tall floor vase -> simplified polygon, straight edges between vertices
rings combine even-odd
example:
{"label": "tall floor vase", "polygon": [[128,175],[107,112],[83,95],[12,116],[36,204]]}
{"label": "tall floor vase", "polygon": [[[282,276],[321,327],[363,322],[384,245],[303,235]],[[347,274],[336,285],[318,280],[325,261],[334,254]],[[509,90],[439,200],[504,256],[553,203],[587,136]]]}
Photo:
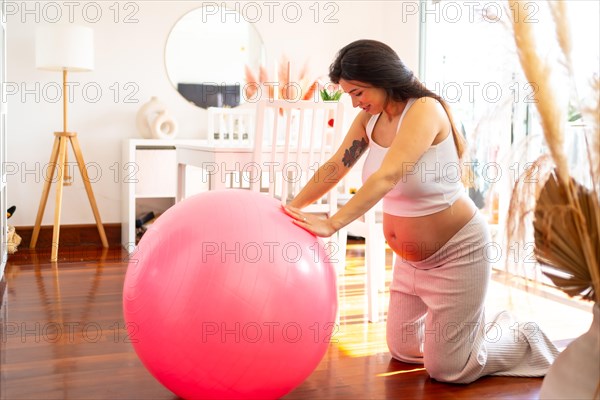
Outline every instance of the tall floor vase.
{"label": "tall floor vase", "polygon": [[557,358],[544,378],[540,393],[540,399],[546,400],[563,399],[593,399],[600,381],[600,304],[595,304],[593,308],[593,319],[590,329],[571,343]]}

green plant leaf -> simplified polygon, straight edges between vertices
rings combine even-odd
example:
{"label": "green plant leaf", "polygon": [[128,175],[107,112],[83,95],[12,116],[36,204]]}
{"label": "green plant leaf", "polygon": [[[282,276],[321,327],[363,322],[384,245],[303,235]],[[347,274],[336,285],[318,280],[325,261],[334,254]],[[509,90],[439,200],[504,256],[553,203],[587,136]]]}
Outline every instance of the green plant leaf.
{"label": "green plant leaf", "polygon": [[330,92],[323,88],[320,92],[322,100],[327,101],[338,101],[343,93],[341,90],[333,91],[335,92]]}

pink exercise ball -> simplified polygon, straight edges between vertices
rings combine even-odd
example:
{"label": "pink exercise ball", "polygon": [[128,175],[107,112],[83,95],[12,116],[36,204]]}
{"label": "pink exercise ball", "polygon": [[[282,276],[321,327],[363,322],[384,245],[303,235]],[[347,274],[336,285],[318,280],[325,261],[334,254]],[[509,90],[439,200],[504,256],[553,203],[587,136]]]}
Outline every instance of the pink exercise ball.
{"label": "pink exercise ball", "polygon": [[140,360],[155,378],[175,394],[186,399],[207,398],[278,398],[289,392],[309,376],[325,354],[334,331],[337,308],[336,275],[330,257],[321,240],[294,224],[281,208],[280,202],[265,195],[247,190],[230,189],[208,192],[191,197],[168,209],[145,234],[130,259],[125,279],[123,298],[124,315],[131,341]]}

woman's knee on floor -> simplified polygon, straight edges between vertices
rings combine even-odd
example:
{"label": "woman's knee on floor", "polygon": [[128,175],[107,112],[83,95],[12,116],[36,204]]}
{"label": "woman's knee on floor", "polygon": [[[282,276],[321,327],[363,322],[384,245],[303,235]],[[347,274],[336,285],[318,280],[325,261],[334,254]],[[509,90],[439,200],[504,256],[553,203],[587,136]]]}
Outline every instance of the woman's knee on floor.
{"label": "woman's knee on floor", "polygon": [[467,384],[476,380],[479,376],[476,373],[474,377],[471,372],[466,371],[467,361],[466,359],[454,359],[437,355],[429,356],[426,353],[424,363],[425,368],[431,378],[441,382],[450,383]]}
{"label": "woman's knee on floor", "polygon": [[422,341],[418,332],[405,327],[405,329],[393,332],[388,329],[387,336],[387,342],[388,348],[392,357],[398,360],[406,362],[417,362],[422,363],[422,353],[423,355]]}

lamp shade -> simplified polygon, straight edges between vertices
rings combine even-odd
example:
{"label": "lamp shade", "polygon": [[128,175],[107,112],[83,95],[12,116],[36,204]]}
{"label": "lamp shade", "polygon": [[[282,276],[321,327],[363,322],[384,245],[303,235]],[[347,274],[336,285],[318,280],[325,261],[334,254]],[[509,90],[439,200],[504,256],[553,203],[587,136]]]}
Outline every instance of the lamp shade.
{"label": "lamp shade", "polygon": [[74,25],[48,25],[37,28],[35,40],[36,62],[36,68],[46,70],[89,71],[93,69],[94,65],[94,40],[93,30],[87,27]]}

